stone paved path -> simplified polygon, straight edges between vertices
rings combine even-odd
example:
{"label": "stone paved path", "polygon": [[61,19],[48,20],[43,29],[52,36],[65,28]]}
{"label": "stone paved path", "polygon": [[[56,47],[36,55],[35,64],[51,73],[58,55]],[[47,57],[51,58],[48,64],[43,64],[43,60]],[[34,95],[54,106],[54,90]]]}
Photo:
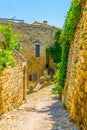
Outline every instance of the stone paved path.
{"label": "stone paved path", "polygon": [[0,121],[0,130],[78,130],[73,123],[69,122],[69,116],[67,112],[64,109],[61,103],[62,102],[58,100],[57,96],[52,94],[52,90],[53,86],[48,86],[50,87],[44,88],[42,89],[37,92],[31,94],[27,96],[27,100],[26,104],[25,104],[18,108],[9,112],[8,112],[1,116]]}

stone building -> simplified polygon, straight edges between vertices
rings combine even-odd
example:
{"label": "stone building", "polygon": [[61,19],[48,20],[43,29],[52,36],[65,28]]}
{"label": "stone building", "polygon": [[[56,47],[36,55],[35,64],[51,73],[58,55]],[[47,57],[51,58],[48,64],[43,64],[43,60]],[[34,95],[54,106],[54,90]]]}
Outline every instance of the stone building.
{"label": "stone building", "polygon": [[20,53],[26,58],[27,62],[27,71],[28,79],[28,90],[30,90],[34,88],[38,83],[40,79],[40,76],[44,75],[42,74],[44,73],[48,74],[48,70],[50,69],[51,70],[55,68],[55,66],[50,56],[46,54],[46,48],[49,46],[53,46],[54,42],[55,33],[57,29],[56,27],[48,25],[47,22],[48,21],[43,21],[43,23],[40,23],[36,21],[32,24],[23,23],[25,22],[22,20],[10,19],[0,18],[0,24],[7,24],[9,20],[10,21],[12,20],[13,22],[12,26],[15,33],[18,33],[22,35],[20,39],[19,40],[19,44],[21,49]]}
{"label": "stone building", "polygon": [[42,22],[44,23],[34,22],[33,24],[19,23],[13,23],[13,28],[16,33],[18,33],[22,34],[22,38],[20,38],[20,40],[21,54],[27,59],[28,71],[28,90],[30,90],[34,88],[38,83],[40,78],[40,76],[42,76],[44,72],[49,73],[45,71],[48,71],[48,68],[53,68],[53,69],[55,68],[54,64],[52,60],[46,53],[46,49],[49,45],[53,46],[54,42],[55,33],[57,28],[53,26],[49,26],[47,23],[47,21]]}

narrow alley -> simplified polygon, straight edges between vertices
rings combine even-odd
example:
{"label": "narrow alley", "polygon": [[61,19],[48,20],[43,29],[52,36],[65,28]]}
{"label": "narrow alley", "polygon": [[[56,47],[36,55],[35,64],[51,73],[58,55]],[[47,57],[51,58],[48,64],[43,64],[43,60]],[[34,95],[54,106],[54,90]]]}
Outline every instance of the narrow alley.
{"label": "narrow alley", "polygon": [[55,95],[52,93],[53,85],[42,89],[37,92],[31,94],[27,96],[27,100],[26,104],[25,104],[18,108],[6,113],[1,116],[0,121],[0,130],[77,130],[79,129],[75,127],[77,126],[72,122],[69,122],[69,116],[67,112],[64,109],[60,100],[58,100],[57,95]]}

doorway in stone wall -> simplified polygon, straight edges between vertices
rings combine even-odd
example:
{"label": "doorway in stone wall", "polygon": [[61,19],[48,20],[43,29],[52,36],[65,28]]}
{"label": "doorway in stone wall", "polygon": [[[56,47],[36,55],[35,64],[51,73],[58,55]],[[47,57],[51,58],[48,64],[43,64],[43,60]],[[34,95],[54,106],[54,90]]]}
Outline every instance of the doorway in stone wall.
{"label": "doorway in stone wall", "polygon": [[49,54],[46,53],[46,67],[48,70],[49,66]]}

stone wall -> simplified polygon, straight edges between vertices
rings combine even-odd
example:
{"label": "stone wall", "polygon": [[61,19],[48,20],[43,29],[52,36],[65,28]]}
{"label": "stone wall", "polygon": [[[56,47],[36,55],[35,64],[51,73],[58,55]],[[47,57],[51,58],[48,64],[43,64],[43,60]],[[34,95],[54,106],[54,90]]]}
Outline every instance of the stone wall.
{"label": "stone wall", "polygon": [[[72,118],[76,121],[77,121],[80,126],[82,129],[83,130],[87,130],[87,0],[83,10],[82,11],[81,17],[76,29],[76,31],[74,35],[74,37],[71,43],[71,46],[69,54],[68,62],[67,75],[65,83],[65,87],[63,93],[63,102],[67,109],[70,113]],[[84,0],[82,0],[82,4],[83,4]]]}
{"label": "stone wall", "polygon": [[14,54],[17,60],[17,66],[13,67],[14,68],[9,67],[5,69],[4,70],[3,74],[4,75],[0,76],[0,115],[8,111],[18,107],[25,101],[26,97],[26,89],[27,85],[26,76],[27,78],[26,71],[26,61],[21,54],[20,54],[16,51],[15,50]]}
{"label": "stone wall", "polygon": [[[56,28],[52,26],[47,25],[47,24],[35,22],[34,24],[28,25],[30,24],[20,23],[15,23],[13,24],[13,28],[16,33],[18,32],[18,33],[22,34],[22,38],[20,39],[21,51],[22,55],[27,59],[28,71],[28,90],[29,90],[33,89],[38,82],[40,77],[43,73],[43,71],[46,67],[46,59],[47,61],[46,53],[46,49],[48,45],[53,45],[54,43],[54,39],[55,33],[57,28]],[[40,45],[40,56],[38,57],[36,57],[36,45]],[[53,62],[52,59],[49,58],[49,68],[53,68],[55,67]]]}

